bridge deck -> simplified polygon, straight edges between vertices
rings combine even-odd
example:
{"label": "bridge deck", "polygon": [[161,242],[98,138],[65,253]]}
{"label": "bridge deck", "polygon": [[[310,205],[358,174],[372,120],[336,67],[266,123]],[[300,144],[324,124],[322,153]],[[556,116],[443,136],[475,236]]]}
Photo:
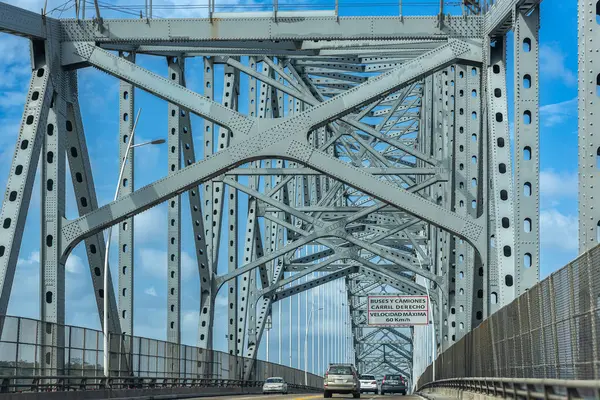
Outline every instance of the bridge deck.
{"label": "bridge deck", "polygon": [[[310,400],[323,398],[323,394],[291,394],[289,395],[243,395],[234,397],[230,397],[239,400],[254,400],[258,399],[281,400]],[[400,395],[384,395],[362,394],[361,399],[368,399],[405,400],[416,400],[423,399],[422,397],[415,395],[404,396]],[[192,400],[222,400],[224,397],[200,397]],[[352,395],[334,395],[333,398],[340,399],[353,399]],[[444,400],[438,397],[436,399]]]}

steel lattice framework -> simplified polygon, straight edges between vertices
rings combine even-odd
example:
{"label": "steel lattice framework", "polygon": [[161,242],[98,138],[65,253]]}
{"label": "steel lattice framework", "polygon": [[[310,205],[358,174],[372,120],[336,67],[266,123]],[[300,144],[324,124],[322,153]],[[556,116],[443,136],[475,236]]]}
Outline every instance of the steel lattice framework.
{"label": "steel lattice framework", "polygon": [[[190,207],[201,293],[198,347],[212,348],[215,298],[219,290],[228,290],[228,352],[255,358],[273,303],[337,279],[345,279],[357,364],[363,373],[379,373],[390,368],[411,376],[413,337],[409,329],[371,328],[366,324],[365,303],[367,294],[391,293],[426,294],[426,288],[416,283],[416,275],[426,278],[434,305],[439,350],[447,348],[500,307],[539,281],[539,143],[538,58],[539,0],[499,0],[494,4],[465,0],[463,16],[342,17],[321,12],[280,11],[269,14],[219,14],[212,11],[206,19],[52,19],[0,2],[0,31],[31,38],[32,77],[0,216],[0,316],[6,313],[39,159],[42,182],[42,320],[65,324],[64,267],[70,251],[84,241],[101,321],[103,296],[108,296],[110,332],[133,334],[133,216],[168,201],[168,341],[180,342],[181,209]],[[77,70],[94,67],[120,80],[119,157],[124,158],[133,124],[135,90],[143,90],[168,102],[169,176],[139,189],[134,188],[133,153],[129,153],[118,200],[98,207],[78,99]],[[119,226],[118,293],[103,293],[104,229]],[[507,97],[506,33],[514,28],[515,158],[511,161]],[[203,94],[186,89],[186,58],[203,57]],[[65,218],[66,161],[73,183],[80,217],[69,221]],[[165,58],[169,73],[165,77],[136,65],[136,53]],[[64,337],[59,328],[43,334],[46,345],[59,347]],[[61,354],[48,351],[47,368],[60,368]],[[196,157],[193,134],[204,147],[204,159]],[[223,81],[222,102],[216,102],[215,81]],[[239,198],[248,198],[247,213],[239,213]],[[192,127],[190,113],[202,117],[202,125]],[[219,247],[227,245],[227,260],[219,259]],[[226,274],[216,275],[219,263],[229,266]],[[181,204],[180,195],[187,192],[190,204]],[[299,280],[319,271],[318,278]],[[246,232],[243,243],[238,240],[238,232]]]}

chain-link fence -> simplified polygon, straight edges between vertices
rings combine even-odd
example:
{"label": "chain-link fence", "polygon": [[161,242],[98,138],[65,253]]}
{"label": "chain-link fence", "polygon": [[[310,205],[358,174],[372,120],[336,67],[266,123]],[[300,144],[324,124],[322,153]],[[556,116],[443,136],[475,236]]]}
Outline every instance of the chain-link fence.
{"label": "chain-link fence", "polygon": [[[436,361],[435,380],[468,377],[542,378],[569,379],[600,379],[600,355],[598,341],[600,334],[600,246],[597,246],[539,283],[508,305],[501,309],[439,356]],[[418,381],[418,388],[432,381],[432,367],[430,364]]]}
{"label": "chain-link fence", "polygon": [[[66,376],[103,377],[103,333],[96,330],[65,325],[49,324],[36,320],[18,317],[5,316],[0,318],[2,333],[0,340],[0,377],[13,376],[25,377],[34,376]],[[250,359],[217,351],[213,351],[191,346],[174,344],[163,341],[133,336],[111,335],[110,374],[115,377],[125,377],[132,376],[145,378],[243,380],[245,368],[250,368]],[[304,371],[259,360],[255,360],[250,381],[262,381],[271,376],[283,377],[287,383],[295,385],[305,385]],[[64,342],[47,344],[42,341],[42,333],[49,330],[59,333],[64,330]],[[322,387],[322,377],[307,373],[307,386],[318,388]],[[41,363],[55,354],[59,357],[59,364]]]}

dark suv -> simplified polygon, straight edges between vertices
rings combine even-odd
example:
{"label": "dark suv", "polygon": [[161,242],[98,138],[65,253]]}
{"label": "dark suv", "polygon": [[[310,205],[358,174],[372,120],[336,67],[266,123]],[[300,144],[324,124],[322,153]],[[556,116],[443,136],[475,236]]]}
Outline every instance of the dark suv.
{"label": "dark suv", "polygon": [[394,374],[385,375],[381,385],[381,395],[388,393],[400,393],[403,395],[407,395],[407,388],[405,379],[400,375]]}

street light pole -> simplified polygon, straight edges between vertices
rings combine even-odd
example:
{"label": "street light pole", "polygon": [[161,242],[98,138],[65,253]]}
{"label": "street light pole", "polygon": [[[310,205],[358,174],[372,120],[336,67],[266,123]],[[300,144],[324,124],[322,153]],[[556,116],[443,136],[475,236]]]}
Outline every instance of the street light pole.
{"label": "street light pole", "polygon": [[[308,322],[306,326],[305,333],[304,350],[305,368],[305,386],[308,386],[307,368],[308,366],[308,332],[310,323],[312,319],[313,313],[315,310],[314,306],[309,313]],[[317,311],[324,309],[322,308],[318,308]]]}
{"label": "street light pole", "polygon": [[[104,312],[103,319],[103,336],[104,352],[103,356],[104,362],[104,373],[105,377],[109,377],[109,335],[108,328],[109,308],[108,303],[109,283],[108,278],[109,274],[108,265],[111,240],[112,226],[108,228],[108,235],[106,245],[104,264],[103,295],[103,308]],[[159,139],[133,145],[134,136],[141,111],[141,108],[137,114],[123,159],[121,163],[120,171],[117,185],[113,201],[116,201],[118,197],[121,185],[122,178],[130,150],[135,147],[140,147],[146,145],[160,144],[165,143],[165,139]]]}

